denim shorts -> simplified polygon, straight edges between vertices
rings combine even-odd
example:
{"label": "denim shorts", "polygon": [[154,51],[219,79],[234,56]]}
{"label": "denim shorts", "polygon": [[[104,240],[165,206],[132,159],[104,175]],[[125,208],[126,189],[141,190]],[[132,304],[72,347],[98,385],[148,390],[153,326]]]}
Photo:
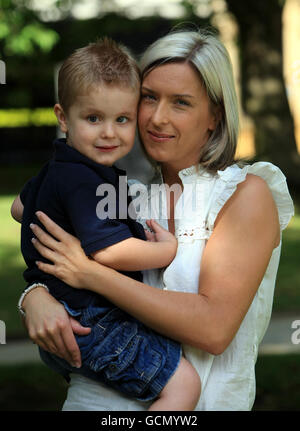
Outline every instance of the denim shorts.
{"label": "denim shorts", "polygon": [[94,380],[99,381],[130,396],[142,401],[149,401],[155,399],[164,387],[177,368],[181,357],[181,348],[180,344],[153,331],[131,316],[117,308],[104,308],[97,306],[90,306],[84,309],[76,310],[72,309],[64,303],[66,309],[70,315],[74,317],[84,326],[91,327],[91,332],[84,336],[75,336],[81,352],[82,366],[78,369],[71,366],[67,361],[40,349],[41,358],[48,366],[61,374],[68,380],[69,373],[78,373]]}

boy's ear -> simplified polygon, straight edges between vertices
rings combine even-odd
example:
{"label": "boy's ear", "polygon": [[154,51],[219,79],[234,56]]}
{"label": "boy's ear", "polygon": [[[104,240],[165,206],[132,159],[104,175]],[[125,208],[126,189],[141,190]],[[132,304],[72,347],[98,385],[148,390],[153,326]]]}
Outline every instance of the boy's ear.
{"label": "boy's ear", "polygon": [[60,104],[55,104],[54,108],[54,112],[57,118],[60,128],[63,133],[67,133],[68,132],[67,119],[63,109]]}

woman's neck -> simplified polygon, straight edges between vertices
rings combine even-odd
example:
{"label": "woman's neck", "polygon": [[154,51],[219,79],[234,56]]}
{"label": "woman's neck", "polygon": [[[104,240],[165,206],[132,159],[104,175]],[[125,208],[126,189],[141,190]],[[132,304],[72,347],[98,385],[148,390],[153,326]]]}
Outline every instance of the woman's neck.
{"label": "woman's neck", "polygon": [[163,177],[163,182],[168,185],[171,186],[174,184],[180,184],[182,187],[182,182],[180,176],[179,177],[179,172],[192,166],[195,166],[199,163],[191,164],[193,163],[183,165],[179,165],[175,166],[167,163],[161,163],[161,170]]}
{"label": "woman's neck", "polygon": [[168,228],[171,233],[175,234],[175,222],[174,217],[176,204],[182,192],[183,186],[182,182],[178,174],[180,171],[164,164],[161,167],[163,179],[164,184],[165,184],[171,188],[174,185],[179,183],[181,190],[176,192],[168,193],[166,194],[167,204],[167,208],[169,216],[168,219]]}
{"label": "woman's neck", "polygon": [[161,169],[163,178],[163,182],[168,185],[171,186],[174,184],[178,184],[182,185],[182,182],[178,174],[180,170],[178,169],[172,168],[174,167],[164,164],[162,164]]}

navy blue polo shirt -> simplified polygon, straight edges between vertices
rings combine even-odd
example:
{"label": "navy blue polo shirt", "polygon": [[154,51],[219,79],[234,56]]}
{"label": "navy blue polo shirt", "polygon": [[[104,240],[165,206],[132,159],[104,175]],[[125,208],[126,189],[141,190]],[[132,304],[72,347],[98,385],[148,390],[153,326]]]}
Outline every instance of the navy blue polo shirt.
{"label": "navy blue polo shirt", "polygon": [[[128,216],[128,207],[131,198],[127,194],[126,214],[119,220],[119,176],[126,176],[126,172],[115,167],[109,167],[96,163],[66,144],[65,138],[54,141],[54,156],[42,169],[37,176],[27,182],[20,195],[24,208],[21,233],[21,249],[27,268],[24,273],[24,277],[28,284],[39,282],[46,284],[49,288],[50,292],[56,299],[65,301],[70,307],[79,308],[88,306],[95,298],[99,298],[99,304],[105,306],[110,304],[105,298],[90,291],[74,289],[52,275],[46,274],[39,270],[35,264],[36,260],[47,262],[35,249],[31,242],[33,234],[29,226],[30,222],[42,226],[35,215],[36,211],[41,210],[65,230],[78,238],[84,250],[87,255],[131,237],[146,240],[143,226]],[[115,192],[110,195],[114,202],[110,202],[116,209],[116,218],[98,218],[96,211],[97,205],[102,198],[108,200],[109,195],[97,196],[96,191],[101,184],[112,185]],[[140,271],[121,272],[137,280],[142,282],[142,275]]]}

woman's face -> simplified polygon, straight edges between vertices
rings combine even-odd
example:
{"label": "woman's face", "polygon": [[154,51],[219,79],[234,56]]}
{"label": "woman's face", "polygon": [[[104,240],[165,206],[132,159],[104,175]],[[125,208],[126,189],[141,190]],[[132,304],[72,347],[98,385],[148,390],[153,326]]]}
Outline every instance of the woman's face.
{"label": "woman's face", "polygon": [[197,73],[189,63],[170,63],[154,68],[144,79],[142,85],[142,94],[139,109],[138,125],[141,139],[147,152],[151,158],[178,171],[199,162],[201,149],[208,139],[212,131],[216,126],[216,121],[205,89]]}

